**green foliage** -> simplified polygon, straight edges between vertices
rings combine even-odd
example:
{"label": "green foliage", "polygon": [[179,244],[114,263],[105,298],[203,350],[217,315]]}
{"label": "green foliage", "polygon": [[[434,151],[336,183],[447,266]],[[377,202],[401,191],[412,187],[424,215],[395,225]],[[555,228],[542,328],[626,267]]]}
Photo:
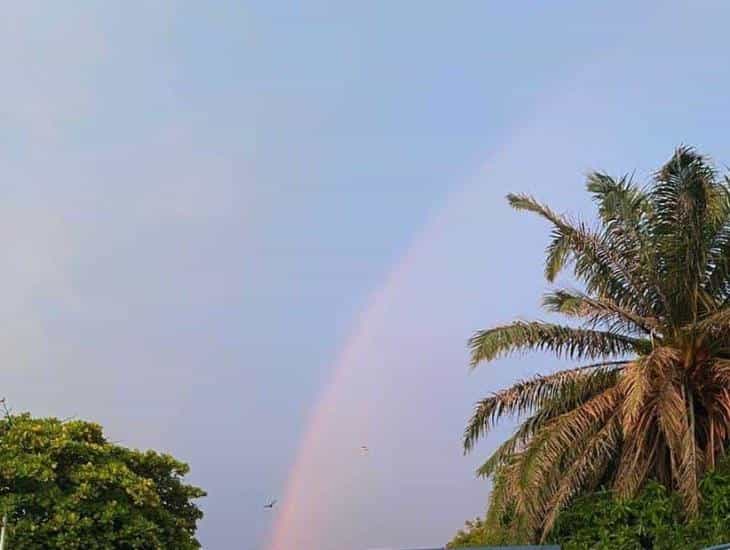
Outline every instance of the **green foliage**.
{"label": "green foliage", "polygon": [[[560,545],[563,550],[636,550],[651,549],[655,550],[700,549],[719,544],[730,542],[730,460],[726,459],[714,471],[707,474],[700,483],[702,498],[699,516],[687,523],[680,496],[667,490],[662,484],[652,481],[633,499],[621,499],[609,490],[598,491],[581,497],[559,515],[548,542]],[[479,518],[467,523],[448,544],[447,548],[460,548],[478,545],[497,545],[524,544],[530,542],[523,536],[515,535],[511,517],[505,515],[497,529]]]}
{"label": "green foliage", "polygon": [[[628,550],[650,548],[662,549],[687,548],[684,533],[685,528],[681,524],[681,507],[677,497],[669,493],[662,485],[652,481],[635,499],[623,501],[606,491],[581,497],[569,508],[560,514],[551,538],[567,550],[575,550],[588,548],[605,549],[621,548]],[[696,548],[707,546],[697,543]]]}
{"label": "green foliage", "polygon": [[9,547],[27,549],[169,549],[184,550],[201,548],[193,533],[202,513],[192,501],[205,495],[201,489],[182,483],[189,467],[168,455],[128,449],[106,441],[99,425],[81,421],[64,422],[53,418],[35,419],[26,414],[0,420],[0,512],[8,513]]}
{"label": "green foliage", "polygon": [[518,546],[524,549],[526,543],[527,537],[521,534],[515,530],[511,515],[509,514],[502,518],[501,528],[495,530],[490,523],[478,517],[473,520],[466,521],[464,527],[458,531],[454,537],[446,546],[446,548],[501,547],[507,547],[512,548]]}
{"label": "green foliage", "polygon": [[479,545],[494,544],[489,540],[487,530],[484,521],[477,517],[476,519],[466,521],[464,528],[458,531],[454,538],[447,544],[447,548],[455,548]]}
{"label": "green foliage", "polygon": [[699,517],[685,523],[683,507],[679,495],[671,493],[662,485],[652,481],[634,499],[622,500],[607,491],[598,492],[579,498],[567,509],[560,514],[550,538],[565,550],[602,549],[640,549],[671,550],[679,548],[698,549],[730,541],[730,465],[727,460],[714,471],[705,476],[700,485],[702,500]]}

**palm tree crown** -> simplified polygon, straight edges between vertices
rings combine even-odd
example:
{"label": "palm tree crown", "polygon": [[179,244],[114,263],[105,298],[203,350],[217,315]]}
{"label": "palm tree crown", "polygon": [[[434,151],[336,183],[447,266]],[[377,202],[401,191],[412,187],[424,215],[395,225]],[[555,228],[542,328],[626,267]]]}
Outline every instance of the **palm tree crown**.
{"label": "palm tree crown", "polygon": [[698,480],[725,450],[730,433],[730,187],[727,177],[720,178],[709,160],[689,147],[680,147],[644,188],[627,177],[616,179],[599,172],[588,176],[587,187],[598,208],[598,227],[568,219],[528,196],[508,195],[511,206],[538,214],[552,224],[551,240],[546,252],[545,276],[551,283],[565,267],[570,267],[582,290],[556,289],[544,297],[546,311],[566,315],[576,321],[565,325],[538,321],[521,321],[476,332],[469,341],[472,367],[512,352],[539,349],[590,364],[521,381],[478,402],[465,431],[464,446],[467,453],[503,416],[516,416],[521,420],[515,433],[496,450],[477,473],[494,479],[487,522],[499,522],[509,515],[513,527],[533,538],[545,538],[560,511],[577,495],[605,484],[625,496],[633,495],[651,477],[681,494],[689,518],[698,512]]}

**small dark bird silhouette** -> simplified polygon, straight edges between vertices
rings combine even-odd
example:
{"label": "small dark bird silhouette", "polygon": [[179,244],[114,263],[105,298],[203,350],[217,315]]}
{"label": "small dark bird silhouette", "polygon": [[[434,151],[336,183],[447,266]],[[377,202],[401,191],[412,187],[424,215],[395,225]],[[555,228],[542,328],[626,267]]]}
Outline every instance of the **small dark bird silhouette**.
{"label": "small dark bird silhouette", "polygon": [[274,509],[273,508],[277,502],[277,500],[273,500],[263,506],[265,507],[264,508],[270,509]]}
{"label": "small dark bird silhouette", "polygon": [[364,445],[360,447],[362,454],[368,454],[369,452],[369,448],[366,446]]}

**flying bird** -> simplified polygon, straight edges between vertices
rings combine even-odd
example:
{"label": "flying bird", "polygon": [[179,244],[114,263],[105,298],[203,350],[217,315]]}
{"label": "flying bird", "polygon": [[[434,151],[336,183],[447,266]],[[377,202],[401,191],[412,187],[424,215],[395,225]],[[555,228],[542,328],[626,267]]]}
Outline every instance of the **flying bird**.
{"label": "flying bird", "polygon": [[360,450],[363,455],[365,455],[369,454],[369,448],[366,446],[364,445],[360,447]]}
{"label": "flying bird", "polygon": [[277,500],[271,500],[269,503],[264,505],[264,508],[270,509],[274,509],[273,508],[277,502]]}

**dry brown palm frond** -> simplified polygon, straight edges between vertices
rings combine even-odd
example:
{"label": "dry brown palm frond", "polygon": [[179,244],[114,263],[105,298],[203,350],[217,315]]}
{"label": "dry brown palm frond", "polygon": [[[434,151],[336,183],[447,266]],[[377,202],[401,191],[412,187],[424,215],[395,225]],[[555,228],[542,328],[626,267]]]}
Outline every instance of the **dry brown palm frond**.
{"label": "dry brown palm frond", "polygon": [[537,491],[547,486],[556,472],[559,472],[565,462],[570,461],[590,445],[591,438],[602,429],[611,417],[617,414],[620,395],[618,388],[614,387],[603,392],[577,408],[561,415],[548,423],[536,433],[528,448],[522,453],[520,459],[521,469],[520,486],[528,493],[535,495]]}
{"label": "dry brown palm frond", "polygon": [[543,542],[551,530],[559,513],[570,500],[581,491],[588,479],[595,477],[597,469],[603,471],[616,454],[621,437],[621,422],[619,413],[614,413],[610,420],[597,432],[590,439],[585,448],[566,472],[562,474],[558,489],[552,496],[546,510],[546,515],[541,529],[542,533],[541,542]]}
{"label": "dry brown palm frond", "polygon": [[517,383],[509,388],[495,393],[477,403],[473,414],[464,434],[464,448],[467,453],[476,441],[485,435],[498,420],[504,416],[517,416],[537,410],[558,399],[567,404],[578,405],[585,399],[604,389],[611,387],[615,384],[621,369],[626,365],[625,360],[599,363],[559,372],[549,375],[540,375]]}
{"label": "dry brown palm frond", "polygon": [[667,377],[657,396],[657,410],[658,424],[664,434],[670,453],[672,468],[677,488],[682,496],[687,513],[690,517],[696,514],[699,508],[698,474],[701,468],[700,457],[697,452],[693,421],[693,414],[687,414],[693,407],[692,399],[687,397],[686,390],[677,378]]}
{"label": "dry brown palm frond", "polygon": [[661,441],[655,419],[652,411],[644,414],[637,422],[637,430],[628,438],[624,437],[622,445],[618,471],[615,476],[613,486],[618,495],[625,498],[633,497],[639,490],[647,478],[652,467],[657,464]]}
{"label": "dry brown palm frond", "polygon": [[671,375],[672,371],[679,363],[681,359],[680,355],[675,349],[664,347],[654,348],[649,355],[638,358],[625,368],[619,384],[623,395],[623,414],[622,423],[624,434],[628,436],[633,433],[636,428],[637,420],[656,391],[656,386],[663,380],[664,376]]}

